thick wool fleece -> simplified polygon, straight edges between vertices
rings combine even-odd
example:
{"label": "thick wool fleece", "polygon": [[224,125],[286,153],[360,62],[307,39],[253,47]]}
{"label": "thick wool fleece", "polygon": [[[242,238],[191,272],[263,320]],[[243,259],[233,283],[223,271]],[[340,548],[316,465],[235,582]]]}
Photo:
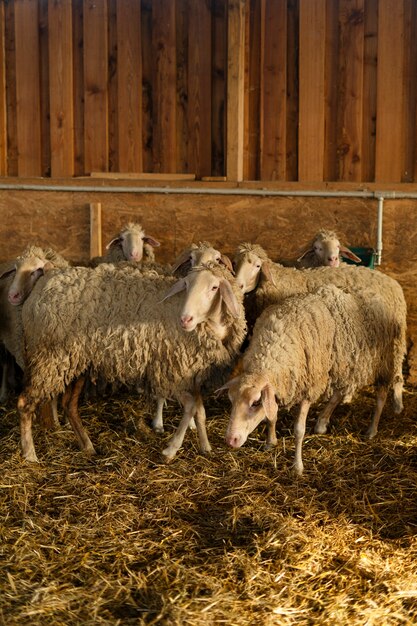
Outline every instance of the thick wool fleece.
{"label": "thick wool fleece", "polygon": [[[182,292],[162,303],[163,298],[177,278],[163,277],[152,271],[140,270],[129,264],[121,266],[103,264],[94,269],[80,267],[51,273],[39,281],[31,297],[23,306],[22,317],[26,343],[26,356],[30,385],[28,392],[36,402],[61,393],[67,384],[88,370],[94,378],[99,374],[109,381],[117,380],[130,384],[141,380],[150,392],[165,397],[177,397],[184,391],[192,392],[204,386],[217,386],[222,383],[238,352],[246,331],[241,293],[232,276],[227,274],[241,308],[241,316],[236,319],[225,313],[225,320],[229,327],[229,333],[223,342],[214,336],[207,324],[202,322],[191,334],[181,329],[179,321],[183,298]],[[217,267],[211,271],[225,275],[223,268]]]}
{"label": "thick wool fleece", "polygon": [[304,399],[314,402],[328,399],[336,389],[341,392],[346,402],[357,391],[365,386],[374,384],[388,388],[395,382],[392,356],[398,330],[390,312],[381,298],[377,298],[371,307],[364,306],[367,294],[349,294],[331,285],[318,289],[314,292],[288,299],[281,305],[272,305],[265,310],[256,322],[250,344],[243,358],[244,375],[241,385],[250,385],[262,371],[273,386],[280,404],[288,408]]}
{"label": "thick wool fleece", "polygon": [[[393,354],[388,358],[392,358],[397,383],[403,381],[402,368],[406,350],[407,309],[403,291],[399,283],[394,279],[378,270],[374,270],[360,266],[345,265],[337,268],[325,267],[301,270],[286,267],[271,262],[263,249],[259,255],[260,247],[247,244],[241,247],[240,255],[250,250],[271,263],[271,272],[274,278],[275,285],[261,274],[257,288],[245,296],[245,309],[250,329],[262,311],[271,304],[279,304],[285,301],[288,297],[311,292],[325,285],[334,285],[347,292],[353,294],[360,293],[363,301],[363,306],[368,308],[373,302],[381,302],[390,313],[393,325],[396,329],[396,338],[392,346]],[[380,333],[382,342],[384,332],[381,327]]]}
{"label": "thick wool fleece", "polygon": [[32,257],[36,257],[40,259],[44,259],[51,262],[55,268],[66,268],[70,266],[70,264],[67,260],[54,250],[50,248],[42,248],[38,246],[34,245],[28,245],[22,253],[22,254],[17,257],[16,261],[17,265],[22,261]]}

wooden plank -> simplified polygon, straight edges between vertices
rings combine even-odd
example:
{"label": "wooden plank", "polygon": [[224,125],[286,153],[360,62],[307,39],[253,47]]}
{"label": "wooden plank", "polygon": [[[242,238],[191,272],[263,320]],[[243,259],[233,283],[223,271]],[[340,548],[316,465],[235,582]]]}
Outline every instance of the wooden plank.
{"label": "wooden plank", "polygon": [[49,63],[50,87],[50,118],[51,164],[51,177],[57,177],[74,176],[74,126],[73,103],[73,64],[72,31],[72,0],[48,0]]}
{"label": "wooden plank", "polygon": [[188,62],[189,40],[189,5],[188,0],[176,0],[176,8],[175,24],[176,32],[176,54],[177,76],[176,84],[177,88],[176,109],[176,131],[177,139],[176,152],[177,162],[176,171],[181,172],[189,172],[189,142],[188,109],[189,92],[188,83]]}
{"label": "wooden plank", "polygon": [[363,93],[363,118],[362,141],[362,181],[373,181],[375,177],[376,112],[377,90],[377,72],[378,20],[378,8],[379,0],[367,0],[365,4],[365,23],[364,66]]}
{"label": "wooden plank", "polygon": [[226,73],[227,51],[227,28],[226,5],[225,0],[212,0],[212,95],[211,118],[212,140],[212,174],[216,176],[223,176],[225,173],[225,147],[226,125]]}
{"label": "wooden plank", "polygon": [[414,165],[416,158],[416,117],[417,109],[416,105],[417,91],[417,40],[416,36],[417,28],[417,7],[414,0],[405,0],[404,9],[404,26],[405,30],[404,35],[404,86],[403,135],[403,159],[401,180],[408,182],[415,180]]}
{"label": "wooden plank", "polygon": [[17,126],[18,161],[18,176],[40,176],[42,172],[41,147],[41,117],[40,94],[39,53],[39,32],[38,28],[39,22],[38,3],[31,0],[21,0],[15,3],[15,35],[16,57],[16,91],[17,97],[16,104]]}
{"label": "wooden plank", "polygon": [[153,122],[152,118],[153,100],[153,74],[152,70],[153,64],[152,33],[152,0],[141,0],[141,22],[142,30],[141,34],[142,48],[142,124],[143,146],[143,171],[148,172],[153,172]]}
{"label": "wooden plank", "polygon": [[244,135],[244,69],[245,47],[245,0],[228,0],[228,39],[227,108],[227,147],[226,174],[228,180],[241,181],[243,177]]}
{"label": "wooden plank", "polygon": [[375,181],[397,182],[401,180],[403,140],[402,127],[404,76],[404,0],[385,0],[378,5],[378,51],[377,86],[376,168],[375,175]]}
{"label": "wooden plank", "polygon": [[119,127],[118,104],[119,92],[118,85],[119,69],[117,14],[117,10],[121,3],[116,0],[107,0],[108,4],[108,51],[109,55],[108,64],[108,122],[109,144],[109,158],[108,169],[112,172],[117,172],[120,170],[119,161]]}
{"label": "wooden plank", "polygon": [[90,203],[90,258],[102,255],[102,206],[100,202],[96,202],[94,203]]}
{"label": "wooden plank", "polygon": [[175,181],[175,180],[192,181],[196,179],[196,175],[187,173],[171,174],[173,173],[144,173],[140,172],[138,173],[128,172],[130,173],[122,172],[91,172],[90,177],[94,178],[113,179],[125,179],[148,180]]}
{"label": "wooden plank", "polygon": [[0,9],[0,176],[7,176],[7,114],[6,91],[6,59],[5,36],[5,15],[4,4],[0,4]]}
{"label": "wooden plank", "polygon": [[73,82],[73,98],[74,120],[74,173],[76,176],[83,175],[85,171],[84,168],[84,78],[83,55],[83,2],[77,0],[73,5],[72,23],[73,25],[73,67],[74,71]]}
{"label": "wooden plank", "polygon": [[18,170],[17,125],[16,104],[16,74],[15,69],[16,65],[15,44],[14,9],[14,3],[5,3],[5,41],[6,63],[6,95],[7,117],[7,144],[8,148],[7,161],[7,174],[10,176],[18,176]]}
{"label": "wooden plank", "polygon": [[141,60],[141,5],[137,0],[127,0],[117,3],[117,29],[118,79],[118,124],[119,172],[139,172],[143,170],[142,149],[142,83]]}
{"label": "wooden plank", "polygon": [[343,180],[360,181],[362,173],[362,157],[361,153],[363,108],[364,35],[364,0],[340,0],[340,23],[341,41],[340,52],[341,56],[340,63],[340,74],[344,77],[341,133],[341,151],[339,178]]}
{"label": "wooden plank", "polygon": [[298,180],[298,123],[299,101],[299,86],[298,63],[299,39],[299,4],[298,0],[288,0],[287,31],[288,36],[287,65],[287,119],[286,142],[287,146],[286,150],[287,154],[287,180],[294,181]]}
{"label": "wooden plank", "polygon": [[260,147],[261,167],[260,172],[262,180],[286,180],[287,157],[286,153],[287,103],[287,0],[277,0],[273,2],[262,0],[262,57],[261,80],[261,143]]}
{"label": "wooden plank", "polygon": [[189,170],[196,173],[197,178],[211,174],[211,28],[211,12],[206,0],[194,0],[189,5],[188,15],[189,19],[188,73],[188,119],[189,137],[188,150],[189,156],[188,160]]}
{"label": "wooden plank", "polygon": [[45,0],[39,3],[39,52],[40,74],[40,98],[41,120],[41,172],[42,176],[51,176],[51,154],[50,111],[50,83],[49,60],[49,42],[48,19],[48,1]]}
{"label": "wooden plank", "polygon": [[163,0],[152,0],[152,41],[154,65],[153,70],[153,144],[154,172],[176,172],[177,162],[176,151],[176,57],[175,2],[167,2]]}
{"label": "wooden plank", "polygon": [[107,26],[107,0],[102,0],[94,3],[89,0],[84,0],[83,6],[84,12],[84,131],[85,153],[85,173],[93,170],[108,171],[108,153],[109,149],[108,130],[108,49]]}
{"label": "wooden plank", "polygon": [[300,0],[300,25],[299,112],[299,180],[306,181],[323,181],[324,167],[325,92],[325,43],[326,21],[326,0]]}
{"label": "wooden plank", "polygon": [[325,67],[325,128],[324,151],[324,167],[323,180],[330,181],[338,180],[339,174],[338,162],[340,155],[338,136],[338,130],[341,126],[342,122],[342,113],[339,113],[340,78],[339,73],[339,0],[327,0],[326,14]]}

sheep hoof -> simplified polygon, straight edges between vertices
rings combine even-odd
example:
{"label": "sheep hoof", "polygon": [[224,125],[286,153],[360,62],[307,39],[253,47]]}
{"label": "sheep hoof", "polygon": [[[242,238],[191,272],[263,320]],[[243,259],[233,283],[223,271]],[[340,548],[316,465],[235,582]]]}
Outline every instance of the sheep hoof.
{"label": "sheep hoof", "polygon": [[163,459],[166,464],[170,463],[175,457],[176,453],[176,451],[171,451],[173,450],[169,448],[165,448],[162,452],[164,459]]}
{"label": "sheep hoof", "polygon": [[159,426],[155,426],[154,428],[153,426],[153,430],[157,435],[165,433],[164,432],[164,427]]}
{"label": "sheep hoof", "polygon": [[197,430],[196,429],[196,424],[194,418],[192,418],[189,423],[189,424],[188,428],[193,431]]}
{"label": "sheep hoof", "polygon": [[324,424],[317,423],[315,426],[314,431],[315,434],[326,434],[327,432],[327,426]]}
{"label": "sheep hoof", "polygon": [[264,444],[264,449],[265,451],[269,451],[276,447],[277,443],[278,442],[268,442]]}
{"label": "sheep hoof", "polygon": [[377,432],[372,429],[368,429],[365,434],[365,438],[368,440],[371,440],[376,436]]}
{"label": "sheep hoof", "polygon": [[302,476],[303,474],[303,464],[296,464],[294,463],[291,469],[294,476],[297,477],[297,478]]}
{"label": "sheep hoof", "polygon": [[84,454],[88,457],[91,457],[96,456],[97,453],[96,452],[93,446],[91,444],[91,447],[89,446],[83,450]]}
{"label": "sheep hoof", "polygon": [[200,450],[200,453],[204,456],[208,457],[210,456],[212,451],[210,446],[209,448],[202,450]]}
{"label": "sheep hoof", "polygon": [[30,452],[23,454],[23,458],[27,461],[31,463],[39,463],[39,461],[37,457],[35,452],[33,451],[34,452]]}

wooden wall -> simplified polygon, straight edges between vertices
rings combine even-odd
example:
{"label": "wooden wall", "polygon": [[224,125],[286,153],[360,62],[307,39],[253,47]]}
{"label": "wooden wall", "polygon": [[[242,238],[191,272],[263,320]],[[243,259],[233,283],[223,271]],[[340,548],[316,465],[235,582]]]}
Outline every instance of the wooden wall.
{"label": "wooden wall", "polygon": [[416,130],[417,68],[417,2],[409,0],[0,0],[0,175],[69,177],[101,172],[195,174],[198,179],[209,176],[251,180],[299,181],[410,182],[417,180]]}

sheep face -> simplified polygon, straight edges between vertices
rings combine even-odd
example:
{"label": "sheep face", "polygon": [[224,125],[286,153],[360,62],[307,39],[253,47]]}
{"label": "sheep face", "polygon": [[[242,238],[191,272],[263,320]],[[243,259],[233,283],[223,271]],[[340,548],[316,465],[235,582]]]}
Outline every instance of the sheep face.
{"label": "sheep face", "polygon": [[16,270],[14,278],[8,290],[8,299],[11,304],[16,306],[22,304],[30,294],[38,279],[47,271],[53,267],[52,263],[44,259],[34,256],[33,257],[21,259],[17,259],[15,266]]}
{"label": "sheep face", "polygon": [[263,260],[253,252],[246,252],[246,253],[238,256],[235,260],[235,275],[237,281],[244,294],[256,289],[263,263]]}
{"label": "sheep face", "polygon": [[317,237],[313,244],[313,250],[319,261],[320,265],[332,267],[339,267],[340,263],[340,241],[335,237],[329,238]]}
{"label": "sheep face", "polygon": [[265,418],[272,423],[276,423],[278,407],[275,398],[274,390],[271,384],[265,376],[244,375],[245,374],[228,382],[222,389],[227,389],[232,405],[231,414],[226,433],[226,443],[232,447],[239,448],[244,444],[248,436]]}
{"label": "sheep face", "polygon": [[128,261],[140,262],[142,260],[144,252],[144,243],[148,244],[153,247],[157,247],[161,244],[152,237],[146,236],[142,228],[139,224],[128,223],[126,227],[122,229],[119,235],[107,244],[106,249],[110,249],[113,246],[119,246],[123,253],[124,258]]}

